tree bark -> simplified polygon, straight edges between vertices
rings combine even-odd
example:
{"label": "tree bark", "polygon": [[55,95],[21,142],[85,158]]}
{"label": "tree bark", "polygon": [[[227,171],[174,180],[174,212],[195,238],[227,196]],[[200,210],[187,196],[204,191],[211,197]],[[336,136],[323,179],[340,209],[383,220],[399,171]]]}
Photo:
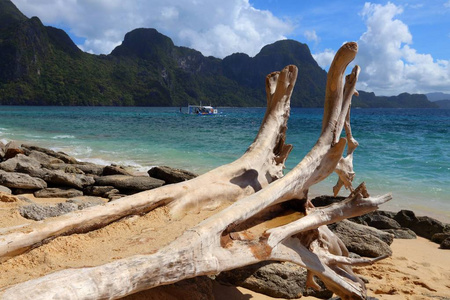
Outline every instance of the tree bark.
{"label": "tree bark", "polygon": [[[356,57],[357,43],[346,43],[338,51],[328,73],[324,114],[321,134],[315,146],[293,170],[283,177],[281,171],[292,146],[284,144],[287,118],[289,114],[289,100],[297,73],[296,67],[288,66],[279,73],[272,73],[267,77],[266,84],[268,103],[267,111],[257,137],[246,153],[234,163],[218,168],[196,179],[128,197],[117,205],[113,202],[105,206],[78,213],[82,215],[85,221],[94,214],[96,222],[88,224],[88,229],[97,226],[99,220],[107,220],[103,225],[125,214],[147,212],[158,205],[167,205],[173,217],[182,222],[183,215],[202,209],[210,209],[224,203],[233,203],[191,228],[186,230],[168,245],[151,254],[133,256],[95,267],[63,270],[10,287],[0,294],[0,299],[17,299],[18,295],[23,299],[52,299],[62,295],[63,299],[117,299],[136,292],[200,275],[214,274],[262,261],[273,260],[294,262],[308,269],[308,286],[318,288],[313,276],[320,277],[328,288],[345,299],[366,299],[365,285],[352,271],[351,266],[371,264],[384,257],[373,259],[349,259],[347,250],[341,241],[325,225],[376,210],[380,204],[390,200],[391,196],[370,197],[363,183],[354,190],[351,185],[354,176],[351,156],[358,143],[351,136],[349,110],[359,72],[357,65],[343,82],[346,66]],[[314,208],[307,200],[308,188],[327,177],[333,171],[337,172],[342,184],[351,190],[350,196],[344,201],[321,208]],[[71,231],[86,231],[79,223],[73,224],[74,215],[47,221],[42,227],[47,232],[67,233]],[[32,243],[22,247],[18,246],[2,255],[12,255],[49,236],[39,231],[31,231],[34,238]],[[4,242],[14,243],[19,235],[22,246],[28,233],[18,232],[8,235]],[[304,205],[299,211],[288,207],[292,200]],[[349,143],[346,159],[342,156],[348,139]],[[341,138],[341,132],[345,127],[347,138]],[[59,229],[48,229],[57,225]]]}

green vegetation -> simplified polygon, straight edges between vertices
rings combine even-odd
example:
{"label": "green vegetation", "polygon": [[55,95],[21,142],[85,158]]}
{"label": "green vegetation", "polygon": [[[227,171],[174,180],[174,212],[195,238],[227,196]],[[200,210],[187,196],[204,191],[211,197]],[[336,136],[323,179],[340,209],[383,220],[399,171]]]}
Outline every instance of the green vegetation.
{"label": "green vegetation", "polygon": [[[184,47],[176,47],[170,38],[163,35],[154,29],[136,29],[126,34],[123,43],[117,47],[108,55],[92,55],[81,51],[63,30],[43,25],[37,17],[29,19],[22,14],[10,0],[0,0],[0,105],[73,105],[96,106],[184,106],[188,104],[210,103],[216,106],[266,106],[266,100],[264,84],[266,75],[290,64],[296,65],[299,69],[298,79],[291,100],[292,106],[303,107],[322,107],[325,94],[326,72],[319,67],[311,55],[307,45],[291,40],[284,40],[266,46],[253,58],[241,53],[230,55],[222,60],[214,57],[205,57],[198,51]],[[399,95],[399,100],[369,95],[356,100],[359,107],[398,107],[429,106],[429,102],[415,95]]]}

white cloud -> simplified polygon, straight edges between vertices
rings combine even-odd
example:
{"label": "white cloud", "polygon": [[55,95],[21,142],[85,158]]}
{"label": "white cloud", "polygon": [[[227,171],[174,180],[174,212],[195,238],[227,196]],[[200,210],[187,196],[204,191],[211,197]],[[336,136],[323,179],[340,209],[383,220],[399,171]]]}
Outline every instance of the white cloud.
{"label": "white cloud", "polygon": [[[395,17],[403,13],[403,9],[389,2],[385,5],[366,3],[361,13],[367,27],[366,31],[360,38],[358,42],[359,50],[355,61],[362,69],[357,87],[362,90],[374,92],[378,95],[396,95],[403,92],[416,93],[426,93],[436,91],[450,92],[450,63],[446,60],[434,60],[431,55],[418,53],[413,47],[413,37],[407,25]],[[326,57],[330,56],[330,50],[313,55],[322,67]]]}
{"label": "white cloud", "polygon": [[251,6],[247,0],[231,0],[227,1],[215,0],[130,0],[126,1],[116,0],[13,0],[19,9],[29,17],[36,15],[46,24],[71,28],[71,32],[77,36],[87,38],[81,48],[96,53],[108,53],[123,40],[124,34],[136,28],[154,28],[173,39],[175,44],[194,48],[206,55],[221,57],[237,52],[244,52],[250,55],[255,55],[265,45],[284,38],[289,33],[293,30],[293,26],[287,22],[277,18],[271,12],[256,9]]}
{"label": "white cloud", "polygon": [[448,1],[445,3],[444,2],[444,7],[449,8],[450,8],[450,0]]}
{"label": "white cloud", "polygon": [[318,38],[317,34],[315,30],[306,30],[304,33],[304,35],[308,41],[312,41],[317,42],[319,41],[319,36]]}
{"label": "white cloud", "polygon": [[326,49],[326,50],[320,53],[314,54],[312,55],[318,64],[318,65],[324,69],[330,65],[334,57],[336,52],[334,50],[330,49]]}

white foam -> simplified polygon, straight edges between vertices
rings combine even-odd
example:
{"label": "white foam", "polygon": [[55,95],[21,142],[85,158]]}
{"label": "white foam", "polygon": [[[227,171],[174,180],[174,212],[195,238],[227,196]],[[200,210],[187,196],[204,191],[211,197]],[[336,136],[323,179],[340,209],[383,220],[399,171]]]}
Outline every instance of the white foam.
{"label": "white foam", "polygon": [[75,139],[75,136],[71,135],[57,135],[53,137],[51,138],[53,139]]}

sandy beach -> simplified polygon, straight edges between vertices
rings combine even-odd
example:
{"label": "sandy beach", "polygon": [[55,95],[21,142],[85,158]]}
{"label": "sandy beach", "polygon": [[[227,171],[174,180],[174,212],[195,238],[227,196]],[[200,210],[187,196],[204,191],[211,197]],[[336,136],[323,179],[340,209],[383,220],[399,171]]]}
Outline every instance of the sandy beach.
{"label": "sandy beach", "polygon": [[[166,213],[163,209],[155,213],[127,218],[101,229],[84,234],[79,234],[63,237],[59,237],[44,245],[0,264],[0,290],[5,287],[56,271],[66,268],[73,268],[99,265],[113,260],[132,255],[150,253],[176,236],[175,232],[165,232],[155,237],[156,227],[161,228],[170,221],[166,217]],[[439,245],[419,237],[413,240],[406,240],[396,239],[392,245],[393,256],[372,266],[356,268],[356,273],[367,280],[368,295],[380,299],[450,299],[450,251],[439,249]],[[28,204],[23,198],[2,194],[0,205],[0,232],[4,232],[5,228],[12,227],[19,228],[25,224],[35,222],[23,218],[18,211],[19,206]],[[225,286],[213,281],[213,292],[216,300],[241,299],[275,299],[240,287]],[[177,299],[178,295],[171,294],[170,289],[166,289],[165,292],[143,292],[126,298],[128,299]],[[31,194],[22,195],[36,203],[51,205],[67,200],[62,198],[36,198]],[[183,226],[187,226],[198,217],[208,217],[196,215],[190,221],[189,217],[183,222]],[[302,299],[318,299],[313,297],[302,297]],[[214,214],[213,210],[205,214]]]}

